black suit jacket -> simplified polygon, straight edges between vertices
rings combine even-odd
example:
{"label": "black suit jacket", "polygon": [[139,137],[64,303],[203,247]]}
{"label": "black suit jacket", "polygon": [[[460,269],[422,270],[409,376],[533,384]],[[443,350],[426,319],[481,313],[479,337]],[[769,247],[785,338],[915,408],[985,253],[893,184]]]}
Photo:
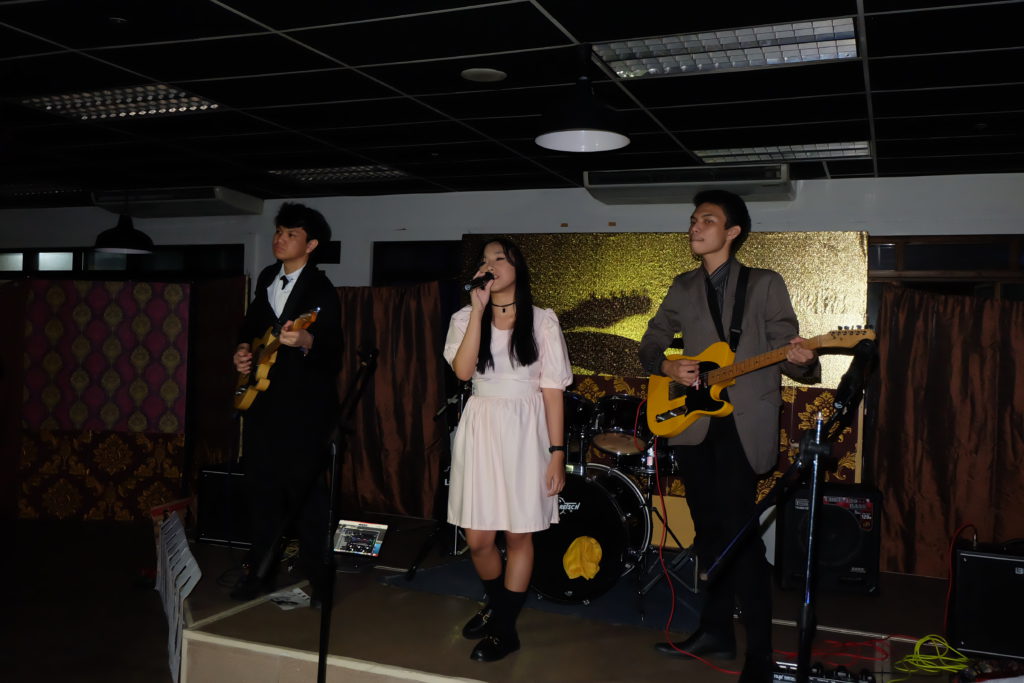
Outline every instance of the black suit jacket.
{"label": "black suit jacket", "polygon": [[339,300],[335,288],[324,273],[308,263],[297,280],[280,319],[275,316],[267,295],[267,288],[279,273],[280,263],[275,263],[262,271],[256,281],[253,300],[248,310],[240,333],[239,342],[250,343],[264,334],[269,327],[291,320],[314,308],[319,308],[317,319],[307,330],[315,338],[311,350],[305,356],[301,349],[282,345],[279,349],[276,361],[269,371],[270,386],[255,399],[246,415],[247,420],[273,420],[289,430],[313,430],[322,438],[333,426],[337,404],[337,377],[340,367],[342,345]]}

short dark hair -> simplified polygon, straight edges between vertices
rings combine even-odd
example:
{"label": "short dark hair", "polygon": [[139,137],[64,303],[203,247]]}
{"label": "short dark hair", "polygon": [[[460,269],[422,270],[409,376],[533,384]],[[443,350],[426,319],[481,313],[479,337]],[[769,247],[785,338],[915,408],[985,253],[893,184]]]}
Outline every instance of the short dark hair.
{"label": "short dark hair", "polygon": [[730,253],[735,253],[748,238],[751,228],[751,219],[746,205],[743,199],[735,193],[719,189],[710,189],[699,192],[694,196],[693,201],[695,207],[708,203],[715,205],[722,209],[726,219],[726,229],[730,228],[735,225],[740,227],[741,233],[731,242]]}
{"label": "short dark hair", "polygon": [[318,211],[300,203],[286,202],[280,208],[275,218],[275,226],[291,228],[301,228],[305,230],[307,235],[307,241],[314,239],[318,241],[317,249],[331,240],[331,229],[323,215]]}

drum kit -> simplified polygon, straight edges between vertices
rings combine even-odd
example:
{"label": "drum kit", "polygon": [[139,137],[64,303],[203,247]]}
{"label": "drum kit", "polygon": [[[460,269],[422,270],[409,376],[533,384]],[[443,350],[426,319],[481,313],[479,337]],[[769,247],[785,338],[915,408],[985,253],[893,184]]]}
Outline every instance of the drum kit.
{"label": "drum kit", "polygon": [[[595,403],[575,393],[564,392],[567,475],[565,485],[559,496],[560,522],[534,535],[535,560],[532,587],[542,597],[561,602],[586,603],[610,589],[621,577],[639,568],[638,578],[644,573],[647,551],[651,548],[652,513],[661,515],[650,503],[657,479],[675,472],[675,465],[663,440],[655,438],[648,428],[641,398],[620,393],[603,397]],[[582,576],[570,577],[564,562],[571,545],[581,537],[595,538],[601,549],[601,557],[596,573],[588,579]],[[586,461],[590,445],[611,459],[612,466]],[[646,594],[650,584],[639,592]]]}

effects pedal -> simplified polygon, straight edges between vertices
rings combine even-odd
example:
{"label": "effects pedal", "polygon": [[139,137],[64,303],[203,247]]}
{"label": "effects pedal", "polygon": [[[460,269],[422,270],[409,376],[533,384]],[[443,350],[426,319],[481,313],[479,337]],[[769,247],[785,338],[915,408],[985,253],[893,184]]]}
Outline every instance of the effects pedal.
{"label": "effects pedal", "polygon": [[[877,683],[874,674],[866,669],[862,669],[858,674],[853,674],[843,666],[839,666],[831,670],[826,670],[820,662],[812,664],[808,673],[808,683],[836,683],[840,682],[853,683]],[[776,664],[773,674],[773,683],[795,683],[797,679],[797,664],[793,662],[785,662],[781,661]]]}

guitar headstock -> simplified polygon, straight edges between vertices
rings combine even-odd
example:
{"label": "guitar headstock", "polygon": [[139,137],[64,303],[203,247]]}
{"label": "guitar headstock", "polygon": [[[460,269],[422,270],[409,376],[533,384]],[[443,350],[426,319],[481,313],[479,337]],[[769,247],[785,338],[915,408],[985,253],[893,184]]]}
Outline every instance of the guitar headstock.
{"label": "guitar headstock", "polygon": [[317,319],[320,308],[317,307],[299,316],[293,321],[291,330],[298,330],[305,329],[311,326]]}
{"label": "guitar headstock", "polygon": [[815,341],[821,346],[848,348],[852,348],[858,344],[861,340],[875,340],[876,336],[873,329],[866,327],[848,327],[844,328],[838,328],[820,336],[815,337]]}

